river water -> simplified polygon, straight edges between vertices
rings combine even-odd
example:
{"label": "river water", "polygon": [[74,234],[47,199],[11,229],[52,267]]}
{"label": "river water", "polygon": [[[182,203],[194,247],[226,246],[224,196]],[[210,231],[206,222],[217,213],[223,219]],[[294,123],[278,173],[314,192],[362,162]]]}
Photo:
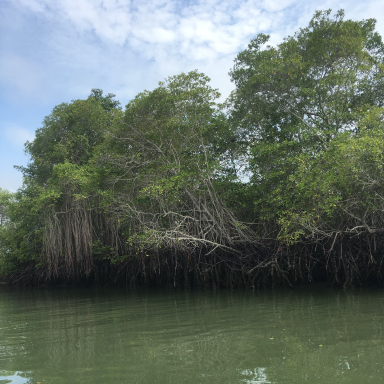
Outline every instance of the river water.
{"label": "river water", "polygon": [[384,290],[334,290],[323,287],[294,289],[279,291],[192,291],[83,288],[25,289],[0,286],[0,383],[26,384],[97,383],[107,384],[140,383],[221,383],[265,384],[274,383],[384,383]]}

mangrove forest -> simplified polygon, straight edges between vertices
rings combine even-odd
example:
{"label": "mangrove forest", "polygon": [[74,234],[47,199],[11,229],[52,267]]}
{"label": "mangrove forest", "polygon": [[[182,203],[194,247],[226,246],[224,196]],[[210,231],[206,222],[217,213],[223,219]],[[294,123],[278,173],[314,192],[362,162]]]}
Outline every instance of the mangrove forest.
{"label": "mangrove forest", "polygon": [[229,74],[235,88],[225,102],[219,103],[220,93],[210,86],[210,79],[198,70],[167,78],[154,89],[140,93],[123,108],[113,95],[93,88],[88,98],[60,104],[44,120],[33,141],[24,145],[30,160],[27,166],[17,168],[24,174],[23,186],[14,194],[0,189],[0,274],[4,282],[15,284],[107,284],[185,287],[270,287],[315,282],[326,282],[342,286],[384,283],[384,46],[373,19],[358,21],[346,20],[342,10],[334,14],[329,10],[316,12],[308,25],[275,46],[268,45],[269,35],[258,34],[237,57]]}

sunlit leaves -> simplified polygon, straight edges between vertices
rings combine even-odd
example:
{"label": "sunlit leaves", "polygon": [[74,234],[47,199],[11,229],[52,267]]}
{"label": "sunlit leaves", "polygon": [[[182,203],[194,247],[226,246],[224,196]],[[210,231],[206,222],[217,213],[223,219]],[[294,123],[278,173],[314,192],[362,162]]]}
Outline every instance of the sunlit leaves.
{"label": "sunlit leaves", "polygon": [[[361,21],[344,20],[344,13],[340,10],[332,19],[330,11],[321,11],[316,13],[307,27],[288,37],[276,47],[266,46],[268,36],[261,34],[251,41],[247,49],[238,55],[233,69],[230,74],[237,87],[231,97],[231,124],[237,128],[237,135],[248,138],[248,162],[254,194],[254,210],[264,221],[279,223],[277,235],[296,241],[304,234],[313,233],[314,229],[334,230],[341,216],[339,202],[345,199],[352,180],[357,180],[358,164],[365,163],[361,157],[349,159],[347,152],[358,148],[352,142],[361,130],[359,123],[375,107],[381,107],[383,98],[383,70],[382,65],[384,50],[380,36],[374,31],[375,23],[373,19]],[[348,173],[345,167],[345,161],[349,164]]]}

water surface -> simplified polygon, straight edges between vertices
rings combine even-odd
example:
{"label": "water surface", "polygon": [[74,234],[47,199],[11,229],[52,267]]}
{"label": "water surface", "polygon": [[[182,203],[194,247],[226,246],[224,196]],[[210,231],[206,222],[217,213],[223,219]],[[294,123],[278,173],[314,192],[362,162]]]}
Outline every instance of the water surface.
{"label": "water surface", "polygon": [[196,291],[140,290],[81,288],[27,289],[0,287],[0,384],[97,383],[109,384],[138,383],[241,383],[245,384],[294,383],[379,383],[384,381],[384,290],[357,290],[347,291],[322,288],[279,291]]}

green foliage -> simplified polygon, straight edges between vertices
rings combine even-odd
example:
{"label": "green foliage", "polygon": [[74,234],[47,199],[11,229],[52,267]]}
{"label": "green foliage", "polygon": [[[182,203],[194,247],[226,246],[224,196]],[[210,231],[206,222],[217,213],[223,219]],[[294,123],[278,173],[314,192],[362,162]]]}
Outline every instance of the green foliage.
{"label": "green foliage", "polygon": [[364,230],[371,232],[375,231],[384,226],[383,205],[383,167],[384,129],[383,108],[374,108],[368,112],[358,125],[358,134],[347,132],[339,135],[331,141],[327,150],[318,154],[309,160],[307,156],[301,156],[301,165],[287,184],[287,188],[293,192],[290,200],[281,220],[284,236],[296,231],[295,226],[305,233],[312,232],[322,232],[323,234],[337,230],[351,231]]}
{"label": "green foliage", "polygon": [[22,262],[39,259],[42,244],[41,237],[41,223],[39,219],[38,213],[42,213],[39,208],[40,192],[39,188],[29,188],[28,191],[19,191],[14,194],[6,193],[2,193],[2,201],[4,204],[8,220],[0,229],[0,274],[5,275],[17,269]]}
{"label": "green foliage", "polygon": [[206,138],[217,110],[214,100],[219,97],[219,93],[209,87],[207,77],[195,71],[170,78],[153,91],[140,94],[127,105],[123,119],[113,127],[108,143],[108,153],[113,156],[108,159],[109,164],[114,164],[112,172],[116,172],[115,177],[122,182],[114,185],[116,189],[121,184],[125,194],[142,198],[147,197],[165,204],[172,202],[176,204],[180,201],[180,191],[187,187],[195,189],[211,174],[211,168],[214,164],[214,160],[208,155]]}
{"label": "green foliage", "polygon": [[[329,10],[315,14],[308,27],[287,38],[276,47],[265,46],[269,37],[262,34],[253,39],[247,49],[238,55],[231,76],[237,87],[231,97],[232,109],[232,124],[237,127],[237,136],[248,138],[249,169],[252,173],[251,181],[254,191],[254,209],[263,220],[279,223],[277,230],[294,242],[304,234],[312,233],[313,225],[322,215],[319,210],[325,214],[324,225],[334,229],[341,214],[334,216],[334,209],[345,197],[335,186],[337,193],[332,186],[336,177],[340,185],[352,175],[344,173],[345,168],[339,168],[345,159],[346,153],[359,133],[359,122],[372,108],[381,106],[383,98],[383,46],[380,36],[374,31],[375,21],[371,19],[359,22],[344,19],[344,13],[340,11],[331,19]],[[345,158],[340,158],[342,147]]]}
{"label": "green foliage", "polygon": [[196,71],[169,78],[153,91],[146,91],[140,94],[126,106],[123,118],[115,123],[106,142],[103,158],[108,169],[108,183],[113,186],[114,194],[112,208],[119,219],[122,233],[130,232],[125,243],[132,250],[138,249],[157,250],[160,245],[169,251],[193,250],[197,247],[226,244],[232,241],[233,233],[239,231],[234,219],[219,199],[213,185],[213,179],[224,176],[222,155],[227,150],[221,151],[218,146],[220,133],[228,137],[226,130],[228,125],[220,108],[215,102],[219,96],[218,92],[209,86],[209,78]]}
{"label": "green foliage", "polygon": [[107,129],[112,123],[114,116],[111,112],[107,113],[103,106],[102,102],[94,97],[90,97],[86,100],[76,100],[69,104],[64,103],[54,108],[52,113],[44,119],[43,127],[36,131],[36,136],[33,142],[26,144],[26,153],[30,155],[31,159],[31,163],[27,168],[23,169],[24,174],[40,183],[45,183],[51,175],[52,170],[55,165],[62,163],[66,161],[75,164],[82,165],[87,163],[94,155],[97,148],[103,141]]}
{"label": "green foliage", "polygon": [[[110,126],[119,113],[119,103],[113,100],[112,93],[103,98],[101,90],[92,90],[90,97],[85,100],[78,100],[61,104],[53,109],[52,113],[44,119],[43,127],[37,130],[35,141],[26,143],[26,151],[31,157],[31,163],[25,168],[20,168],[24,174],[24,187],[15,194],[6,209],[11,222],[1,232],[3,275],[18,267],[21,262],[34,260],[37,264],[52,262],[52,254],[61,255],[63,250],[57,249],[47,257],[54,244],[59,245],[65,230],[67,234],[66,256],[80,253],[80,246],[76,236],[87,238],[85,233],[72,233],[76,230],[89,231],[89,224],[85,211],[97,209],[100,200],[103,171],[99,168],[96,161],[100,153],[100,147]],[[61,223],[58,228],[51,225]],[[54,243],[55,235],[58,240]]]}
{"label": "green foliage", "polygon": [[373,19],[358,21],[345,20],[342,10],[331,17],[331,10],[315,13],[308,26],[275,47],[267,45],[269,37],[260,33],[237,58],[230,74],[236,88],[225,105],[216,104],[220,94],[209,86],[209,78],[196,71],[168,78],[152,91],[144,91],[131,100],[123,111],[113,94],[104,95],[101,89],[93,89],[87,99],[60,104],[46,117],[33,142],[26,144],[26,151],[31,157],[31,163],[24,169],[24,187],[14,195],[0,189],[0,274],[8,273],[31,261],[44,266],[47,276],[90,276],[96,261],[124,265],[131,262],[145,274],[148,264],[160,275],[160,266],[184,253],[189,255],[183,275],[201,267],[191,266],[194,251],[207,260],[226,252],[231,255],[211,267],[219,280],[219,268],[227,268],[229,279],[254,279],[262,275],[267,280],[275,274],[289,281],[288,274],[278,262],[275,251],[273,261],[259,252],[259,240],[279,245],[279,250],[304,240],[314,242],[341,234],[377,234],[384,229],[383,151],[384,147],[384,48]]}
{"label": "green foliage", "polygon": [[120,102],[116,100],[114,100],[115,95],[111,93],[109,93],[105,96],[103,96],[103,91],[100,89],[92,89],[91,92],[90,96],[87,98],[98,101],[106,112],[112,112],[118,110],[122,109],[121,108]]}
{"label": "green foliage", "polygon": [[0,229],[2,225],[5,225],[8,220],[7,211],[7,206],[12,197],[12,195],[9,191],[5,190],[2,190],[0,187]]}

